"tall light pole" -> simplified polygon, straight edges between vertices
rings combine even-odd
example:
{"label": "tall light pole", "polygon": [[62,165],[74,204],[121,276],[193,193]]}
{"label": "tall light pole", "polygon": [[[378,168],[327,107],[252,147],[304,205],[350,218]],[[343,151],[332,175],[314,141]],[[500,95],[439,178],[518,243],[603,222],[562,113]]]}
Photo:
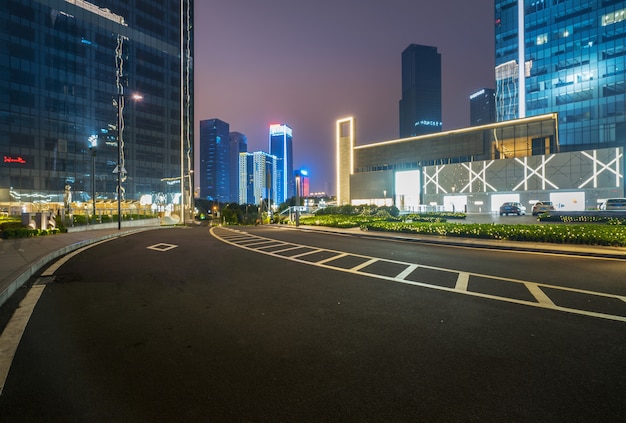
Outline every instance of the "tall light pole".
{"label": "tall light pole", "polygon": [[[121,198],[122,194],[121,185],[123,174],[126,174],[125,163],[123,155],[123,134],[124,124],[123,113],[125,97],[123,93],[123,88],[121,85],[118,89],[118,94],[117,103],[118,113],[117,132],[118,136],[117,149],[117,165],[114,171],[117,175],[117,191],[118,225],[118,230],[121,230]],[[141,101],[144,97],[139,94],[133,94],[132,99],[136,101]]]}
{"label": "tall light pole", "polygon": [[95,162],[97,143],[98,137],[95,135],[91,135],[88,139],[89,145],[89,149],[92,155],[92,212],[95,219],[96,213],[96,202],[95,187],[96,183],[95,166]]}
{"label": "tall light pole", "polygon": [[122,161],[122,151],[123,119],[123,103],[124,99],[123,88],[120,87],[118,94],[117,104],[118,110],[118,114],[117,131],[118,135],[117,146],[117,165],[115,171],[117,174],[117,192],[118,230],[121,230],[121,180],[123,168]]}
{"label": "tall light pole", "polygon": [[300,185],[301,177],[300,172],[297,172],[295,177],[296,185],[296,227],[300,226],[299,225],[300,202]]}

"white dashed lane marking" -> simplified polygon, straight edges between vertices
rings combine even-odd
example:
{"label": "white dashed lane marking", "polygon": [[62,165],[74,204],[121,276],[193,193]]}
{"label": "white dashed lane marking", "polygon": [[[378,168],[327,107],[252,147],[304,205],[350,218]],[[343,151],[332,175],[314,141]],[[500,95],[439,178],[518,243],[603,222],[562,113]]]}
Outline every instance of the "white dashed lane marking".
{"label": "white dashed lane marking", "polygon": [[575,289],[510,278],[506,278],[392,260],[287,242],[251,234],[238,230],[221,227],[213,227],[210,232],[214,237],[233,246],[283,259],[343,272],[357,274],[400,283],[536,307],[606,319],[626,322],[626,297],[614,294]]}

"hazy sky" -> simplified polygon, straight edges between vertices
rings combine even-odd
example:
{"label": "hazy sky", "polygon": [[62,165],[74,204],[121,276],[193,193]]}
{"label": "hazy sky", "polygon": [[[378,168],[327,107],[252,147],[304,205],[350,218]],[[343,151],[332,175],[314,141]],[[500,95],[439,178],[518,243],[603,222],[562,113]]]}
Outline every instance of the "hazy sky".
{"label": "hazy sky", "polygon": [[386,0],[382,1],[344,0],[196,0],[195,5],[195,100],[196,140],[199,134],[197,121],[218,118],[230,123],[230,130],[244,133],[248,139],[248,151],[268,151],[269,123],[287,123],[293,130],[294,169],[309,169],[311,190],[335,194],[335,120],[349,116],[356,118],[357,145],[399,138],[399,101],[401,97],[401,52],[412,43],[437,47],[442,59],[443,130],[469,126],[469,95],[482,88],[494,88],[494,0]]}

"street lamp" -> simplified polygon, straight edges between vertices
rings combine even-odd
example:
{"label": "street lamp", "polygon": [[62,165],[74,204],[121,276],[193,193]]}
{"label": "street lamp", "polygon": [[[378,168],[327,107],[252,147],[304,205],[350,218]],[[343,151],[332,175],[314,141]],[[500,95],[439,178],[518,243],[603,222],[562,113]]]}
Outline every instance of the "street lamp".
{"label": "street lamp", "polygon": [[[117,191],[118,225],[118,230],[121,230],[121,182],[123,175],[127,173],[124,166],[123,153],[123,137],[124,121],[123,116],[124,100],[125,96],[123,92],[123,87],[119,86],[118,90],[117,105],[118,112],[117,131],[118,138],[117,143],[117,165],[113,172],[113,173],[117,173]],[[130,97],[135,101],[139,101],[144,98],[138,94],[134,94]]]}
{"label": "street lamp", "polygon": [[296,227],[300,226],[299,225],[299,221],[300,203],[300,183],[301,177],[300,172],[297,172],[295,176],[296,184]]}
{"label": "street lamp", "polygon": [[97,143],[98,138],[97,135],[91,135],[88,139],[89,145],[89,149],[92,154],[92,199],[93,215],[95,220],[96,212],[96,202],[95,187],[96,183],[95,166],[95,162]]}

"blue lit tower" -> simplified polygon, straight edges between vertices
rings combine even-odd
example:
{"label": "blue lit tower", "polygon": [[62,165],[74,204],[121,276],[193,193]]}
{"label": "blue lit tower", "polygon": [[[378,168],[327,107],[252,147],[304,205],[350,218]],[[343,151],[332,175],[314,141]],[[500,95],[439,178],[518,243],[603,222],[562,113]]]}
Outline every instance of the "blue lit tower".
{"label": "blue lit tower", "polygon": [[228,168],[229,162],[229,146],[230,142],[229,131],[229,124],[219,119],[210,119],[200,121],[200,141],[199,145],[200,163],[199,173],[200,193],[200,198],[223,202],[229,202],[229,197],[230,181]]}
{"label": "blue lit tower", "polygon": [[240,153],[244,153],[247,152],[247,138],[244,134],[237,132],[230,132],[229,137],[230,137],[229,150],[229,166],[228,170],[229,174],[229,202],[239,202],[239,159]]}
{"label": "blue lit tower", "polygon": [[438,48],[414,44],[412,44],[402,52],[402,97],[399,103],[400,127],[400,138],[422,135],[442,131],[442,108],[441,55],[437,52]]}
{"label": "blue lit tower", "polygon": [[601,148],[624,147],[626,140],[626,58],[624,47],[626,43],[626,1],[555,0],[523,1],[513,0],[495,0],[496,107],[498,121],[555,112],[559,112],[559,146],[532,145],[536,153],[576,151]]}
{"label": "blue lit tower", "polygon": [[277,184],[275,188],[277,201],[280,203],[284,202],[288,199],[295,196],[295,178],[293,168],[292,128],[285,124],[272,124],[270,127],[270,139],[269,144],[270,154],[277,158]]}

